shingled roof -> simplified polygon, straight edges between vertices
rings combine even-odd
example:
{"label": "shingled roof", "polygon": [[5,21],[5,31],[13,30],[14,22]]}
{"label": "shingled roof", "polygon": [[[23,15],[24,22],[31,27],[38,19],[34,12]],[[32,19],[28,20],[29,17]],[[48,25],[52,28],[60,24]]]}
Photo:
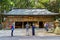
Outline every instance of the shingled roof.
{"label": "shingled roof", "polygon": [[14,9],[8,12],[9,13],[4,13],[4,15],[58,15],[60,13],[55,13],[51,12],[46,9]]}

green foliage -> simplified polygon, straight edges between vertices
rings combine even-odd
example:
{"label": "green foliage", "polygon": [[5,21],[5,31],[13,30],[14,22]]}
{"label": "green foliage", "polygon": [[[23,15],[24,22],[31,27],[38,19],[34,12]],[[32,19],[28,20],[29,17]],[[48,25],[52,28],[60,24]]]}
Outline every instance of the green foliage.
{"label": "green foliage", "polygon": [[52,1],[48,3],[49,2],[41,3],[44,4],[47,9],[52,12],[59,13],[59,11],[60,5],[59,7],[60,1],[56,0],[57,1]]}
{"label": "green foliage", "polygon": [[12,1],[10,0],[0,0],[0,7],[1,5],[0,10],[2,13],[4,10],[9,11],[11,6],[13,6],[14,5]]}
{"label": "green foliage", "polygon": [[1,20],[0,18],[0,22],[1,24]]}
{"label": "green foliage", "polygon": [[0,0],[0,7],[1,5],[0,10],[2,13],[5,9],[7,12],[13,8],[11,7],[16,8],[46,8],[50,11],[53,12],[57,12],[58,14],[60,7],[60,0],[56,0],[56,2],[54,1],[50,2],[50,0]]}
{"label": "green foliage", "polygon": [[45,8],[45,6],[41,3],[49,2],[49,0],[13,0],[13,1],[15,4],[15,8]]}
{"label": "green foliage", "polygon": [[47,7],[48,9],[49,10],[56,13],[59,13],[59,7],[58,3],[54,1],[53,3],[52,1],[49,5],[49,7]]}
{"label": "green foliage", "polygon": [[0,0],[0,6],[3,6],[1,8],[1,12],[3,12],[3,10],[9,11],[12,7],[17,8],[46,8],[44,4],[41,3],[45,3],[50,1],[48,0]]}

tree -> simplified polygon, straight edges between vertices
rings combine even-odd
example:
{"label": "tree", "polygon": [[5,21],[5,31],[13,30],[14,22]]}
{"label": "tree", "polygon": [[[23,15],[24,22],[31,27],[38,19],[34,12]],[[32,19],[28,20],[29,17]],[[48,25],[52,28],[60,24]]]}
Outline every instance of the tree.
{"label": "tree", "polygon": [[3,16],[2,16],[4,12],[4,11],[8,12],[14,4],[13,3],[11,0],[0,0],[0,24],[2,22],[3,18]]}
{"label": "tree", "polygon": [[56,0],[57,1],[52,1],[48,3],[43,3],[49,11],[57,13],[59,13],[59,7],[60,9],[59,5],[60,1]]}
{"label": "tree", "polygon": [[9,11],[12,5],[13,6],[14,5],[12,1],[10,0],[0,0],[0,7],[1,5],[0,11],[3,12],[5,11],[3,10]]}
{"label": "tree", "polygon": [[49,10],[56,13],[59,13],[59,3],[56,1],[54,1],[50,3],[49,6],[48,8],[47,6],[48,10]]}
{"label": "tree", "polygon": [[43,3],[50,1],[48,0],[12,0],[15,4],[15,8],[45,8],[45,6],[40,2],[45,2]]}
{"label": "tree", "polygon": [[58,0],[50,2],[50,0],[0,0],[0,10],[2,13],[5,9],[7,12],[13,8],[47,8],[49,11],[54,12],[59,12],[60,5],[59,7],[60,3],[59,5],[60,1],[60,0]]}
{"label": "tree", "polygon": [[14,8],[27,8],[27,0],[12,0],[12,3],[13,1],[15,5]]}

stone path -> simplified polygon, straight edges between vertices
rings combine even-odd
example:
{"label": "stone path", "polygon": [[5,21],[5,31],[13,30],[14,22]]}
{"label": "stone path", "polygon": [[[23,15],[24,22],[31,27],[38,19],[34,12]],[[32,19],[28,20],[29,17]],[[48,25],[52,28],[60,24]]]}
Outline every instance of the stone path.
{"label": "stone path", "polygon": [[[53,33],[48,33],[43,29],[35,29],[35,33],[36,35],[34,36],[60,36],[60,35],[57,35]],[[14,36],[26,36],[26,29],[15,29],[14,32]],[[0,30],[0,36],[10,36],[11,32],[11,30]],[[30,28],[29,31],[29,35],[32,36],[32,32]]]}

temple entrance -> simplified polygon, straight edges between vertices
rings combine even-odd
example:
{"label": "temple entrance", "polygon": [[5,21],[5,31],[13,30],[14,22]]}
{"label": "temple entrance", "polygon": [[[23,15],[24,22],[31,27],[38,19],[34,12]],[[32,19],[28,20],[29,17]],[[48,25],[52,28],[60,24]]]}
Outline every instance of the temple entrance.
{"label": "temple entrance", "polygon": [[28,22],[24,22],[24,27],[25,29],[26,27],[25,26],[27,23]]}
{"label": "temple entrance", "polygon": [[[15,28],[26,28],[25,24],[26,26],[27,22],[27,20],[26,22],[15,22]],[[40,21],[39,24],[37,23],[39,22],[32,21],[28,21],[28,22],[30,26],[29,28],[31,28],[34,22],[35,25],[38,24],[39,26],[39,28],[44,28],[43,23],[43,21]],[[37,26],[36,25],[36,27],[37,27]]]}
{"label": "temple entrance", "polygon": [[[29,23],[30,27],[28,28],[32,28],[31,27],[33,23],[34,22],[27,22]],[[28,23],[26,22],[24,22],[24,29],[25,27],[26,29],[25,25]]]}
{"label": "temple entrance", "polygon": [[39,28],[44,28],[43,23],[41,20],[39,23]]}
{"label": "temple entrance", "polygon": [[15,28],[22,28],[22,22],[15,22]]}
{"label": "temple entrance", "polygon": [[[15,22],[15,28],[22,28],[22,24],[24,29],[25,27],[26,29],[25,25],[28,23],[26,22]],[[31,28],[32,24],[34,23],[32,22],[28,22],[30,26],[29,28]]]}

